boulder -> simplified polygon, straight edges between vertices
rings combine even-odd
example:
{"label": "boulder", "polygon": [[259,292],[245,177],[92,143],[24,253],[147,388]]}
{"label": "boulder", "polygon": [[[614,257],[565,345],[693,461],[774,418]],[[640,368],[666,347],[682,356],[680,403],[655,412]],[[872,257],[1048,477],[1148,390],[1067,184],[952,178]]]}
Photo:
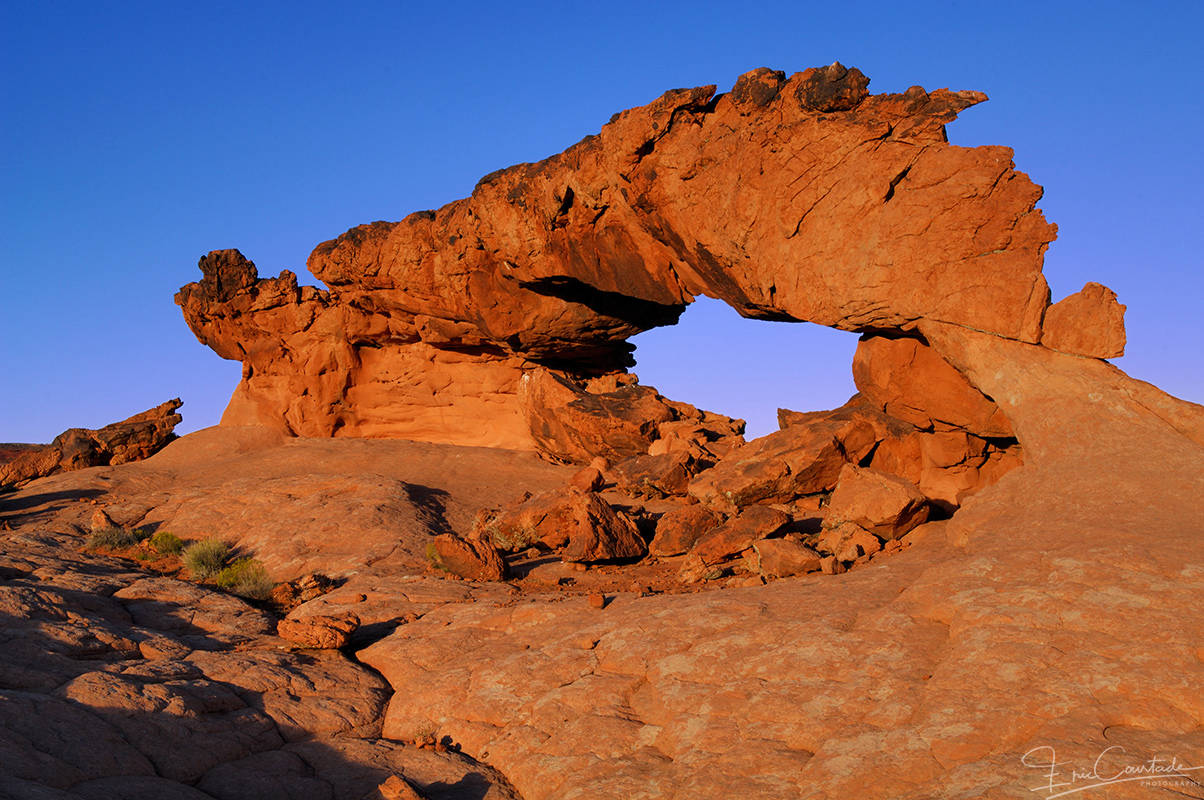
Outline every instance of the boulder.
{"label": "boulder", "polygon": [[648,547],[650,554],[660,556],[672,556],[687,552],[699,538],[720,524],[723,519],[721,515],[699,504],[693,504],[665,512],[657,521],[655,535]]}
{"label": "boulder", "polygon": [[620,462],[612,467],[610,472],[617,489],[638,496],[654,498],[685,495],[691,479],[714,462],[704,461],[687,451],[680,450],[675,452],[666,452],[656,455],[643,455]]}
{"label": "boulder", "polygon": [[590,492],[599,491],[605,484],[605,479],[602,471],[595,466],[590,465],[583,468],[574,474],[569,482],[570,486],[584,492]]}
{"label": "boulder", "polygon": [[929,346],[914,338],[891,338],[883,336],[868,336],[859,341],[853,362],[853,377],[860,394],[870,403],[890,416],[910,423],[923,430],[961,429],[982,437],[1012,437],[1013,433],[1009,422],[996,403],[977,389],[954,367]]}
{"label": "boulder", "polygon": [[710,530],[698,539],[689,552],[709,565],[718,563],[751,547],[756,541],[773,535],[791,521],[790,516],[783,512],[764,506],[753,506],[744,510],[735,517]]}
{"label": "boulder", "polygon": [[339,649],[347,645],[352,634],[359,628],[360,622],[359,618],[351,612],[339,615],[312,615],[296,617],[287,617],[279,621],[277,628],[278,636],[302,647],[320,649]]}
{"label": "boulder", "polygon": [[869,467],[907,479],[916,485],[920,492],[937,506],[948,512],[958,508],[966,497],[991,484],[1008,471],[1022,463],[1021,447],[1006,440],[986,440],[963,431],[923,432],[914,429],[905,435],[888,437],[882,441],[874,452]]}
{"label": "boulder", "polygon": [[1118,303],[1116,295],[1112,290],[1098,283],[1088,282],[1080,291],[1048,307],[1044,320],[1041,342],[1044,346],[1066,353],[1104,359],[1123,357],[1126,343],[1124,317],[1126,306]]}
{"label": "boulder", "polygon": [[507,576],[506,564],[492,543],[478,539],[464,539],[453,533],[446,533],[435,536],[427,546],[427,557],[432,566],[445,572],[467,579],[481,581],[501,581]]}
{"label": "boulder", "polygon": [[676,419],[675,413],[653,388],[636,385],[622,386],[614,391],[596,394],[587,391],[569,378],[540,368],[525,375],[522,382],[521,397],[532,437],[541,452],[559,461],[587,464],[595,457],[602,456],[612,463],[646,453],[650,444],[656,437],[659,423]]}
{"label": "boulder", "polygon": [[852,523],[882,538],[897,539],[928,519],[929,503],[912,482],[903,478],[873,469],[846,464],[840,473],[839,480],[827,504],[825,522],[825,527],[834,527],[842,523]]}
{"label": "boulder", "polygon": [[815,541],[815,548],[822,553],[834,557],[839,563],[851,563],[864,556],[879,552],[883,545],[877,536],[853,522],[839,522],[832,526],[824,528]]}
{"label": "boulder", "polygon": [[89,528],[93,533],[108,530],[118,527],[113,520],[105,510],[101,508],[97,508],[93,512],[89,522]]}
{"label": "boulder", "polygon": [[663,434],[669,436],[669,443],[652,454],[661,455],[670,449],[682,450],[680,439],[687,437],[699,443],[694,454],[702,456],[710,453],[705,444],[716,441],[719,450],[743,432],[743,422],[664,398],[652,387],[638,385],[634,375],[621,375],[630,380],[605,380],[579,381],[564,373],[539,368],[524,374],[520,389],[520,398],[535,447],[546,457],[559,462],[586,464],[599,457],[614,463],[648,454]]}
{"label": "boulder", "polygon": [[270,599],[276,608],[288,612],[300,605],[316,598],[336,588],[337,582],[322,573],[310,573],[297,578],[278,583],[273,587]]}
{"label": "boulder", "polygon": [[561,551],[565,561],[583,562],[644,557],[648,550],[634,522],[625,514],[615,511],[599,494],[570,487],[529,496],[501,511],[481,516],[475,524],[475,534],[505,552],[517,552],[535,545],[548,549]]}
{"label": "boulder", "polygon": [[753,570],[767,578],[778,577],[786,577],[820,571],[822,557],[814,550],[793,538],[781,538],[777,539],[763,539],[753,543],[752,550],[754,557],[751,561]]}
{"label": "boulder", "polygon": [[790,418],[791,422],[787,427],[731,450],[711,468],[702,472],[689,483],[688,492],[702,503],[714,509],[730,512],[758,503],[789,503],[800,497],[830,490],[834,487],[842,467],[851,461],[857,463],[869,455],[888,429],[882,414],[854,401],[834,411],[809,413]]}

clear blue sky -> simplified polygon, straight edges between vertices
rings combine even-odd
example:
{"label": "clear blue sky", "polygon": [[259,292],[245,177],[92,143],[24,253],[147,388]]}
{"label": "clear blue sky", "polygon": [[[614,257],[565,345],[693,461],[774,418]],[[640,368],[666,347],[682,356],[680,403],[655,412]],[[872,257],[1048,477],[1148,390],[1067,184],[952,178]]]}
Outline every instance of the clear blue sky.
{"label": "clear blue sky", "polygon": [[[1204,158],[1201,154],[1204,2],[1047,2],[1034,3],[470,3],[3,3],[0,13],[0,194],[3,198],[0,305],[0,441],[47,441],[67,426],[101,426],[178,395],[184,399],[185,431],[216,423],[240,372],[194,340],[171,299],[177,287],[198,277],[196,258],[212,248],[238,247],[268,275],[287,267],[301,273],[311,247],[361,222],[396,218],[467,195],[480,175],[509,164],[547,157],[599,128],[613,112],[650,101],[668,88],[716,83],[725,91],[740,73],[762,65],[791,72],[839,60],[871,76],[871,91],[899,91],[913,85],[983,90],[992,97],[949,128],[953,143],[1011,145],[1019,167],[1047,189],[1041,208],[1061,229],[1045,263],[1056,300],[1094,279],[1113,287],[1128,306],[1129,352],[1117,365],[1182,397],[1204,402]],[[847,368],[855,337],[810,326],[750,322],[714,304],[690,308],[679,327],[638,336],[639,374],[671,397],[747,418],[763,433],[778,405],[809,410],[841,403],[852,390]]]}

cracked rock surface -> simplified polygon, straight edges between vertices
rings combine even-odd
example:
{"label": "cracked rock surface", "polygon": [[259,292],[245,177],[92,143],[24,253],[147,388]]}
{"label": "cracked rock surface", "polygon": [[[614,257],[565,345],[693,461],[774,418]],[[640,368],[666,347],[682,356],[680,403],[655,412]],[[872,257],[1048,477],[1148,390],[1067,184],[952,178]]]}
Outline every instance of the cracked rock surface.
{"label": "cracked rock surface", "polygon": [[457,753],[421,749],[381,737],[382,719],[391,688],[379,675],[338,651],[301,650],[274,636],[274,617],[232,596],[174,579],[149,576],[126,561],[79,552],[79,538],[25,526],[0,534],[0,796],[8,798],[173,798],[231,800],[271,798],[321,798],[355,800],[372,796],[392,776],[403,776],[427,798],[516,798],[498,773]]}

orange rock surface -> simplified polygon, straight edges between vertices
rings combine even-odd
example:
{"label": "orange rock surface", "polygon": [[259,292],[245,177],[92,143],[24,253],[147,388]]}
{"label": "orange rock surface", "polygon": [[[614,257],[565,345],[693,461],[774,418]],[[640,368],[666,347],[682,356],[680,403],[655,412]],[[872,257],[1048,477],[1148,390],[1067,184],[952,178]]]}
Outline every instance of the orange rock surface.
{"label": "orange rock surface", "polygon": [[1118,303],[1115,293],[1098,283],[1088,282],[1081,291],[1050,306],[1046,313],[1041,341],[1043,345],[1064,352],[1098,358],[1115,358],[1123,355],[1126,342],[1124,323],[1125,306]]}
{"label": "orange rock surface", "polygon": [[245,371],[223,421],[227,424],[263,424],[300,435],[390,437],[525,449],[538,448],[541,417],[520,398],[521,381],[542,363],[576,379],[615,372],[630,364],[628,338],[644,329],[672,323],[700,293],[723,299],[749,318],[809,321],[853,331],[913,331],[919,319],[948,322],[1036,343],[1049,299],[1040,261],[1055,231],[1034,207],[1042,191],[1014,168],[1006,147],[951,147],[943,129],[960,111],[985,99],[981,93],[913,88],[902,94],[869,95],[863,74],[837,64],[792,75],[762,69],[745,74],[727,94],[708,87],[670,91],[652,103],[617,114],[599,133],[544,161],[516,166],[482,177],[471,197],[397,221],[360,226],[314,249],[307,267],[330,288],[298,287],[293,273],[263,279],[238,251],[215,251],[201,259],[202,280],[183,287],[176,298],[196,336],[224,357],[243,361]]}
{"label": "orange rock surface", "polygon": [[[1102,361],[1123,346],[1122,305],[1096,284],[1050,308],[1040,258],[1054,231],[1034,208],[1041,190],[1013,169],[1008,149],[950,147],[942,126],[983,95],[945,90],[869,96],[866,77],[839,64],[791,75],[756,69],[719,96],[712,87],[678,90],[623,114],[561,155],[485,176],[469,198],[395,222],[362,226],[316,248],[308,264],[329,289],[299,288],[291,273],[264,280],[237,251],[214,251],[176,298],[198,338],[245,367],[222,426],[187,436],[145,461],[45,476],[1,497],[0,794],[22,797],[289,797],[462,796],[540,800],[763,798],[1015,798],[1084,789],[1091,770],[1179,764],[1165,786],[1141,777],[1107,786],[1107,797],[1202,796],[1204,589],[1204,407],[1178,400]],[[624,372],[631,334],[672,320],[699,293],[721,297],[749,317],[814,321],[864,334],[853,367],[860,394],[833,412],[780,412],[781,431],[744,443],[740,422],[666,399]],[[281,578],[285,619],[204,585],[86,549],[91,518],[110,524],[222,538]]]}

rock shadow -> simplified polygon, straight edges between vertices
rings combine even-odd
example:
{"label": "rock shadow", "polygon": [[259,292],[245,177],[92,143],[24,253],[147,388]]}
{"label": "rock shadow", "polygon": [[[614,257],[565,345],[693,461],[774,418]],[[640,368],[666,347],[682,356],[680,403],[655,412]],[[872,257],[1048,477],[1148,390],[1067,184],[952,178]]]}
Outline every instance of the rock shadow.
{"label": "rock shadow", "polygon": [[447,518],[447,501],[450,496],[447,491],[418,484],[404,483],[403,488],[407,498],[416,508],[419,514],[433,535],[456,533]]}
{"label": "rock shadow", "polygon": [[[302,730],[262,685],[278,651],[269,637],[258,647],[213,640],[213,649],[197,661],[187,651],[197,643],[186,626],[149,627],[123,614],[109,588],[90,592],[65,588],[76,579],[72,571],[53,574],[15,569],[0,571],[0,595],[14,602],[0,619],[0,741],[4,746],[0,797],[184,797],[219,800],[314,798],[321,800],[356,800],[377,795],[378,786],[401,775],[427,800],[506,800],[519,797],[500,773],[456,751],[440,752],[381,738],[378,730],[337,729],[317,702],[311,728]],[[210,669],[213,658],[244,659],[258,652],[265,654],[262,664],[246,672],[246,679]],[[310,658],[303,651],[292,660],[303,675],[307,664],[324,662],[326,656]],[[158,656],[138,651],[142,642],[154,642]],[[130,575],[114,566],[111,577],[129,580]]]}

